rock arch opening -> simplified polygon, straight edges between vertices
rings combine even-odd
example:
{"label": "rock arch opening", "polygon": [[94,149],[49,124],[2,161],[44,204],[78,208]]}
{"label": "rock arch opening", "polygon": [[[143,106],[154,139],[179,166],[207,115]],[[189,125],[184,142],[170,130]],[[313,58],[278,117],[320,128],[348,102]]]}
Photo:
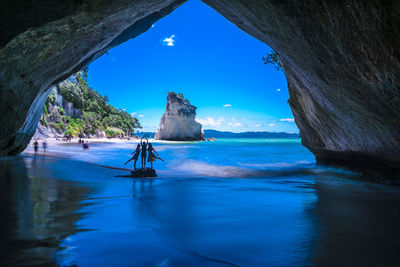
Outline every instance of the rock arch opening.
{"label": "rock arch opening", "polygon": [[[400,130],[399,55],[396,50],[400,42],[397,22],[400,17],[400,4],[395,1],[384,3],[331,2],[299,1],[289,3],[272,1],[251,1],[203,0],[212,8],[246,32],[267,44],[278,53],[283,65],[288,83],[290,98],[289,102],[301,134],[303,144],[314,153],[318,161],[337,161],[343,163],[376,164],[398,168],[400,161]],[[2,20],[0,51],[0,121],[2,128],[0,135],[0,154],[5,155],[17,154],[23,150],[33,133],[49,87],[63,80],[115,46],[146,31],[157,20],[167,15],[185,1],[134,1],[120,0],[108,3],[98,0],[84,1],[67,1],[68,7],[58,5],[56,0],[44,6],[46,16],[41,16],[35,1],[26,1],[17,9],[11,0],[1,2]],[[24,14],[32,18],[26,22]]]}
{"label": "rock arch opening", "polygon": [[183,94],[197,109],[196,119],[202,123],[204,129],[234,132],[259,131],[298,133],[287,102],[288,96],[286,79],[283,73],[275,70],[273,66],[263,64],[262,57],[271,48],[240,30],[201,1],[189,1],[170,15],[155,23],[151,29],[142,35],[110,50],[107,54],[90,64],[88,75],[89,84],[102,94],[108,96],[112,105],[123,109],[139,118],[145,132],[155,132],[165,111],[166,98],[169,91]]}

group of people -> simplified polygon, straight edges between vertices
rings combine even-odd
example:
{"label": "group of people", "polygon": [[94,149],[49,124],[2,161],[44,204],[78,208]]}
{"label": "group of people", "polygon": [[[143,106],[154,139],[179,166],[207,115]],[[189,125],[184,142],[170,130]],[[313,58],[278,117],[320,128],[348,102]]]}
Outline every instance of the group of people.
{"label": "group of people", "polygon": [[[39,143],[37,138],[35,138],[34,141],[33,145],[34,149],[35,155],[38,153],[39,147]],[[42,144],[43,152],[46,153],[47,149],[47,143],[45,139]]]}
{"label": "group of people", "polygon": [[134,160],[134,168],[136,171],[136,164],[139,157],[140,155],[141,159],[142,169],[146,169],[146,162],[150,162],[151,163],[151,167],[153,170],[153,162],[159,159],[164,162],[164,160],[159,157],[157,152],[152,145],[152,143],[149,143],[148,139],[143,140],[143,138],[142,138],[137,146],[135,151],[130,154],[132,155],[133,153],[133,157],[127,161],[124,165],[133,160]]}
{"label": "group of people", "polygon": [[85,149],[89,149],[89,142],[87,141],[85,141],[81,138],[79,138],[78,141],[79,144],[82,144],[82,147],[85,151]]}

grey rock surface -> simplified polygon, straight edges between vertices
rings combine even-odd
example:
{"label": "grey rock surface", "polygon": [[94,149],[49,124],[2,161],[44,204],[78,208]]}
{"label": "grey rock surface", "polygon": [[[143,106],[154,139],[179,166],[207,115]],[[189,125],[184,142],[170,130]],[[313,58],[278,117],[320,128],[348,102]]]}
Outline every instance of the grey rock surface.
{"label": "grey rock surface", "polygon": [[53,132],[51,128],[48,128],[39,123],[33,136],[33,138],[53,138],[57,136],[57,134]]}
{"label": "grey rock surface", "polygon": [[166,110],[160,121],[158,129],[155,135],[155,139],[160,140],[183,141],[193,141],[204,140],[204,133],[202,129],[202,125],[195,121],[196,113],[196,107],[190,104],[189,100],[185,99],[182,95],[180,96],[173,92],[169,92],[167,98]]}
{"label": "grey rock surface", "polygon": [[[400,1],[323,1],[221,0],[202,0],[241,29],[270,46],[277,52],[283,64],[288,83],[290,97],[289,101],[296,123],[300,130],[303,144],[315,154],[317,160],[325,162],[334,161],[374,163],[378,162],[396,167],[400,166],[400,55]],[[98,0],[78,1],[25,1],[16,9],[13,0],[5,0],[0,3],[1,13],[0,50],[0,155],[17,154],[23,150],[34,132],[49,88],[79,70],[111,48],[147,30],[156,21],[180,5],[184,1],[162,0],[139,1],[119,0],[106,2]],[[41,5],[40,10],[34,5]]]}
{"label": "grey rock surface", "polygon": [[239,1],[219,0],[202,0],[244,31],[267,44],[276,51],[283,64],[288,84],[290,98],[288,102],[291,108],[304,145],[315,154],[317,160],[321,162],[355,163],[370,164],[381,163],[394,167],[400,167],[400,53],[398,49],[400,42],[400,2],[396,1],[268,1],[246,0]]}

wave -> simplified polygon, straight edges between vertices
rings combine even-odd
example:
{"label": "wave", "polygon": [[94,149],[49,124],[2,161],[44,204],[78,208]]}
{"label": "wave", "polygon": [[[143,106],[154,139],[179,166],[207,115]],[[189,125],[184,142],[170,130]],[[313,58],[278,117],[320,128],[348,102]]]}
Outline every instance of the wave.
{"label": "wave", "polygon": [[277,163],[253,164],[249,163],[244,163],[239,166],[220,165],[199,161],[185,159],[187,160],[176,160],[170,163],[168,170],[165,174],[169,176],[194,176],[201,177],[242,178],[271,178],[294,177],[318,177],[346,179],[350,178],[355,179],[361,174],[340,168],[336,168],[321,166],[317,166],[314,162],[304,161],[299,161],[292,163],[287,163],[283,162]]}
{"label": "wave", "polygon": [[303,165],[313,165],[314,167],[315,162],[308,161],[304,160],[300,160],[292,163],[288,162],[284,162],[268,163],[239,163],[239,165],[247,167],[264,168],[285,168]]}
{"label": "wave", "polygon": [[236,177],[244,174],[247,171],[243,168],[231,166],[226,166],[211,164],[205,162],[193,160],[173,160],[169,165],[169,170],[175,173],[178,172],[184,172],[184,174],[189,174],[202,176],[219,177]]}

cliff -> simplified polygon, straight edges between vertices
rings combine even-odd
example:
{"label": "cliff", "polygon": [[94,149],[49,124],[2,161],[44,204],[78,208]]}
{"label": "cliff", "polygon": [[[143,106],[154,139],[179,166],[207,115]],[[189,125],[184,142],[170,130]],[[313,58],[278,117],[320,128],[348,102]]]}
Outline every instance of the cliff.
{"label": "cliff", "polygon": [[141,128],[137,118],[133,117],[125,111],[118,110],[107,103],[108,98],[102,96],[94,90],[90,88],[86,80],[87,74],[84,70],[75,74],[50,89],[50,93],[45,102],[34,137],[64,137],[99,138],[133,136],[134,129]]}
{"label": "cliff", "polygon": [[178,95],[173,92],[169,92],[167,98],[166,110],[161,120],[157,131],[155,135],[155,139],[161,140],[186,141],[193,141],[204,140],[204,133],[202,129],[202,125],[195,121],[196,111],[196,107],[190,104],[189,100],[185,99],[182,94]]}

